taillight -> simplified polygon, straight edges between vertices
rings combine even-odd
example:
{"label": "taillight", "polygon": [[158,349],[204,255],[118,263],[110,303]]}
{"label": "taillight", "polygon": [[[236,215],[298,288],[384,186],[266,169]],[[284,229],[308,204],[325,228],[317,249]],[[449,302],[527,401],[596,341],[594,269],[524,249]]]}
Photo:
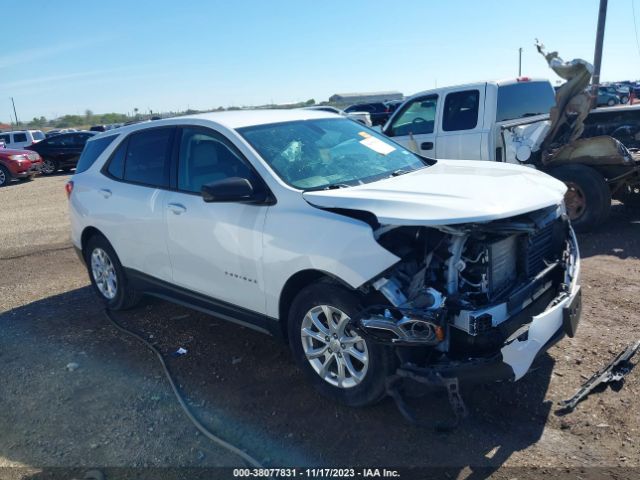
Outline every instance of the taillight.
{"label": "taillight", "polygon": [[527,82],[531,81],[531,79],[530,77],[522,76],[520,77],[518,77],[517,80],[519,82]]}
{"label": "taillight", "polygon": [[74,182],[72,181],[68,181],[65,185],[65,191],[68,199],[69,199],[73,190],[74,184]]}

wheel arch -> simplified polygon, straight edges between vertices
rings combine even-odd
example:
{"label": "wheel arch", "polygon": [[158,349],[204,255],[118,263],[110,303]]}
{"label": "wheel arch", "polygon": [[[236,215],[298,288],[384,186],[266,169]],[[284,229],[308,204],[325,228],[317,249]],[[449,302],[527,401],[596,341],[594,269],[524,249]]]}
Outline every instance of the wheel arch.
{"label": "wheel arch", "polygon": [[279,298],[278,308],[280,329],[286,342],[288,340],[287,330],[289,310],[298,292],[310,285],[323,282],[341,286],[351,291],[355,291],[351,286],[339,278],[325,271],[314,269],[307,269],[294,273],[285,283],[281,291]]}
{"label": "wheel arch", "polygon": [[84,256],[85,252],[85,248],[90,239],[94,236],[98,235],[104,237],[106,240],[106,236],[97,228],[92,226],[88,226],[82,231],[81,238],[81,249]]}

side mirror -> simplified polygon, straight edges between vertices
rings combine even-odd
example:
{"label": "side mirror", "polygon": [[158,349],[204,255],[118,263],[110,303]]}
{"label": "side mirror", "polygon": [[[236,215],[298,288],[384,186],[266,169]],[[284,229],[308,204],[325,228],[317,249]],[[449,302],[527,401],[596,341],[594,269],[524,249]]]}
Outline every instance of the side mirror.
{"label": "side mirror", "polygon": [[262,196],[255,193],[254,188],[250,180],[246,178],[236,177],[232,177],[202,185],[201,192],[204,202],[210,203],[219,202],[231,202],[258,203],[263,200]]}

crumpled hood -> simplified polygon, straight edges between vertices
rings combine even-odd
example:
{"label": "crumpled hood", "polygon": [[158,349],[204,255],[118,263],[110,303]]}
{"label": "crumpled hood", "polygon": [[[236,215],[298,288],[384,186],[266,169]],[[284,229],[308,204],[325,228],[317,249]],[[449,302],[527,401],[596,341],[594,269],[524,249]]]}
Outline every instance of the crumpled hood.
{"label": "crumpled hood", "polygon": [[375,215],[381,224],[392,225],[449,225],[470,222],[484,222],[514,216],[558,204],[562,201],[566,188],[563,183],[543,173],[527,167],[501,163],[455,160],[439,160],[435,165],[407,174],[353,187],[330,190],[304,192],[303,196],[307,202],[317,207],[366,211]]}

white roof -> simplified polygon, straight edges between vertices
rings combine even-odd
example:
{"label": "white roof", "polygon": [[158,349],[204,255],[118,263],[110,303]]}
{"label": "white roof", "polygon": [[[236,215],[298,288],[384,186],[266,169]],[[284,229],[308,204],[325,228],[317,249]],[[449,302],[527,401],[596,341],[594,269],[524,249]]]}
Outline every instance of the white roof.
{"label": "white roof", "polygon": [[304,120],[322,118],[335,118],[337,115],[333,113],[317,110],[301,109],[263,109],[259,110],[242,110],[215,112],[173,118],[172,120],[183,120],[194,119],[209,120],[233,129],[251,126],[300,120]]}

